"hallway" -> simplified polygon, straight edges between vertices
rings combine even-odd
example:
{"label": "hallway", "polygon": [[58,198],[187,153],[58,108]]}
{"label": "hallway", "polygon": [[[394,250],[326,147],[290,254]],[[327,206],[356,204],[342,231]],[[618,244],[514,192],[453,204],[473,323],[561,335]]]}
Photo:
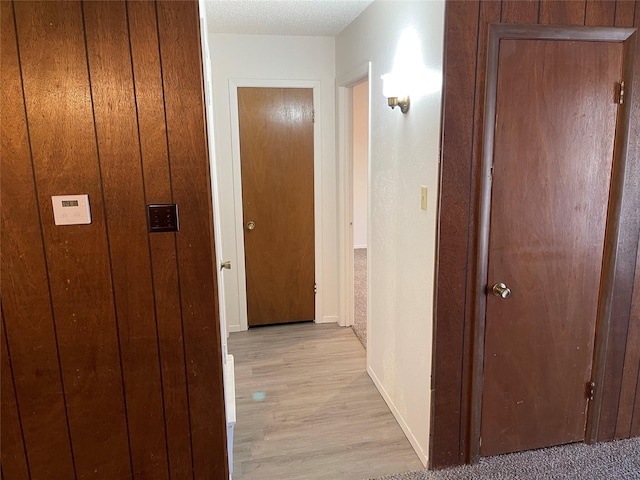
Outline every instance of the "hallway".
{"label": "hallway", "polygon": [[302,478],[306,480],[359,480],[423,468],[420,461],[372,382],[365,371],[365,352],[350,328],[342,328],[332,324],[303,323],[259,328],[231,334],[229,338],[229,352],[234,355],[235,363],[237,423],[235,428],[233,480],[298,480]]}

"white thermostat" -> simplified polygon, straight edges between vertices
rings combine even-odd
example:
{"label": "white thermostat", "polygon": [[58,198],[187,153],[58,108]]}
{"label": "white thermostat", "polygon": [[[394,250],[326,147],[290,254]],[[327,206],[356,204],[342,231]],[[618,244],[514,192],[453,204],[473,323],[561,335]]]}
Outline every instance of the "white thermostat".
{"label": "white thermostat", "polygon": [[68,195],[52,196],[52,200],[55,225],[66,225],[91,224],[91,215],[88,194],[81,194],[79,195]]}

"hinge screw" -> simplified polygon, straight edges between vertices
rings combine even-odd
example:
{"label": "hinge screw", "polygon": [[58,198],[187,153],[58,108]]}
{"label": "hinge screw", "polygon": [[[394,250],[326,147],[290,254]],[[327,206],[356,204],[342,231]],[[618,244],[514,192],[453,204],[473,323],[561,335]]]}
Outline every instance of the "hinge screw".
{"label": "hinge screw", "polygon": [[623,103],[624,105],[625,86],[625,82],[623,81],[619,83],[618,103],[622,105]]}
{"label": "hinge screw", "polygon": [[591,401],[594,399],[595,393],[595,382],[593,381],[591,381],[587,383],[587,398],[590,402]]}

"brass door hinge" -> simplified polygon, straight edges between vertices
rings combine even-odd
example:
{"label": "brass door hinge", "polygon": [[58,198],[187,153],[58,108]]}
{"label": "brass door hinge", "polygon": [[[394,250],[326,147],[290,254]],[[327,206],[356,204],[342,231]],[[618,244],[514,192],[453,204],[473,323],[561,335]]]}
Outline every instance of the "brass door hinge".
{"label": "brass door hinge", "polygon": [[586,396],[589,401],[591,401],[594,399],[595,391],[595,381],[591,381],[586,383]]}
{"label": "brass door hinge", "polygon": [[312,109],[312,123],[315,123],[315,109]]}
{"label": "brass door hinge", "polygon": [[314,283],[314,294],[317,294],[317,285],[318,284]]}
{"label": "brass door hinge", "polygon": [[616,99],[616,103],[620,104],[624,104],[625,92],[625,82],[621,81],[617,86]]}

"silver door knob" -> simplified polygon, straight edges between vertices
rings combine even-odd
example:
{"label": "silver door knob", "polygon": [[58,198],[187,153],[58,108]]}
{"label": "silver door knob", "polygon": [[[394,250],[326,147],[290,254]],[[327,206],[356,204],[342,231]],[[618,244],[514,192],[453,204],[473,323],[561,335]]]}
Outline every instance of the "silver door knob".
{"label": "silver door knob", "polygon": [[253,230],[255,227],[255,222],[251,221],[247,222],[246,226],[248,230]]}
{"label": "silver door knob", "polygon": [[224,269],[231,269],[231,261],[226,261],[222,262],[221,260],[220,265],[220,269],[221,271]]}
{"label": "silver door knob", "polygon": [[492,292],[494,295],[503,299],[506,299],[510,297],[512,292],[511,291],[504,283],[496,283],[492,288]]}

